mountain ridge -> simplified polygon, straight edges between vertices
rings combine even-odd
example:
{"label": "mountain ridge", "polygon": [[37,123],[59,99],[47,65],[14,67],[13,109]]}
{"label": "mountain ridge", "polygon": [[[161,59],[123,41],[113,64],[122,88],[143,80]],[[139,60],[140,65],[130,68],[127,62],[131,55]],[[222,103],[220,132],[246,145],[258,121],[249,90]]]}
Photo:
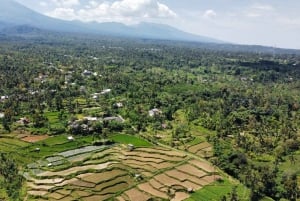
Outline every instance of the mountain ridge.
{"label": "mountain ridge", "polygon": [[[11,28],[19,26],[25,26],[52,31],[82,33],[96,34],[114,36],[136,37],[138,38],[171,40],[191,41],[209,43],[223,43],[222,41],[212,38],[204,36],[201,36],[185,32],[168,25],[151,23],[143,22],[139,24],[130,26],[121,23],[113,22],[100,23],[92,22],[85,23],[80,21],[67,21],[49,17],[32,10],[17,2],[12,0],[2,0],[0,10],[0,31],[5,32],[9,27]],[[10,34],[11,32],[13,29],[10,30]]]}

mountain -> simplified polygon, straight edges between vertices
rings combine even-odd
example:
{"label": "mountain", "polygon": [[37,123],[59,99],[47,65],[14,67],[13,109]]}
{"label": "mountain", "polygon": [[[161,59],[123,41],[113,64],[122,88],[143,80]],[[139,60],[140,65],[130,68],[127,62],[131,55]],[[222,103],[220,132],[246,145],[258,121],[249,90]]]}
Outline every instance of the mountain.
{"label": "mountain", "polygon": [[66,21],[53,18],[43,15],[28,8],[12,0],[1,0],[0,15],[0,32],[8,34],[13,34],[15,29],[16,34],[21,34],[22,30],[27,33],[32,29],[36,33],[37,29],[53,31],[73,33],[85,33],[106,35],[115,36],[121,36],[137,38],[154,39],[160,39],[203,42],[208,43],[222,43],[222,41],[207,37],[200,36],[188,33],[166,25],[150,23],[142,23],[133,26],[129,26],[119,23],[97,23],[95,22],[85,23],[78,21]]}

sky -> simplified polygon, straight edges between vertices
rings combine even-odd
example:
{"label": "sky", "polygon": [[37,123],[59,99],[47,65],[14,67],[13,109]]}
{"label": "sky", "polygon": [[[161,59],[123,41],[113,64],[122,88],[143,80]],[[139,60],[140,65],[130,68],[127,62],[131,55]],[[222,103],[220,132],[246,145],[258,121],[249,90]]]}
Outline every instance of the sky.
{"label": "sky", "polygon": [[67,20],[78,20],[86,22],[94,21],[101,22],[121,22],[129,25],[136,24],[140,22],[150,22],[166,24],[187,32],[218,39],[223,41],[241,44],[260,45],[287,48],[300,49],[300,0],[16,0],[20,3],[40,13],[56,18]]}

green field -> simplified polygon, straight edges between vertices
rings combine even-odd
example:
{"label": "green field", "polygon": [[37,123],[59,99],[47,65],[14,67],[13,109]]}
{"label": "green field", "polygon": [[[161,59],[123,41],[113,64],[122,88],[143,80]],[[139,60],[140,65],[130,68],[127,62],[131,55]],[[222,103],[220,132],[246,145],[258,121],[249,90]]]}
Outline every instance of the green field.
{"label": "green field", "polygon": [[228,201],[229,200],[234,187],[237,186],[237,187],[236,191],[238,196],[238,200],[242,201],[246,201],[249,200],[249,191],[247,188],[240,184],[235,185],[234,183],[229,181],[226,178],[225,180],[221,182],[217,181],[211,185],[206,186],[199,190],[193,193],[190,198],[189,198],[184,201],[220,201],[225,195]]}
{"label": "green field", "polygon": [[109,138],[114,141],[118,143],[127,144],[131,144],[137,147],[152,147],[153,145],[145,140],[142,139],[137,137],[123,134],[117,134],[119,135],[114,135],[110,137]]}

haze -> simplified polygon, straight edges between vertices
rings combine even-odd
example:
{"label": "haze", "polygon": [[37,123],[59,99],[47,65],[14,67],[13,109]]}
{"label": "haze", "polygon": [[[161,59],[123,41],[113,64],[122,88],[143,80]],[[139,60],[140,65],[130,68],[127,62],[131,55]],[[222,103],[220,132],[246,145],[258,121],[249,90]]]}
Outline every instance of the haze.
{"label": "haze", "polygon": [[300,5],[300,1],[294,0],[288,0],[284,1],[276,0],[265,0],[259,1],[252,0],[246,1],[224,0],[212,0],[208,1],[198,0],[173,1],[169,0],[111,0],[107,1],[99,0],[52,0],[48,1],[40,0],[17,0],[22,4],[43,14],[53,17],[66,20],[94,21],[101,22],[121,22],[127,24],[135,24],[141,22],[151,22],[167,24],[188,32],[215,38],[225,41],[243,44],[254,44],[288,48],[300,49],[300,43],[298,40],[300,33],[300,16],[299,12]]}

